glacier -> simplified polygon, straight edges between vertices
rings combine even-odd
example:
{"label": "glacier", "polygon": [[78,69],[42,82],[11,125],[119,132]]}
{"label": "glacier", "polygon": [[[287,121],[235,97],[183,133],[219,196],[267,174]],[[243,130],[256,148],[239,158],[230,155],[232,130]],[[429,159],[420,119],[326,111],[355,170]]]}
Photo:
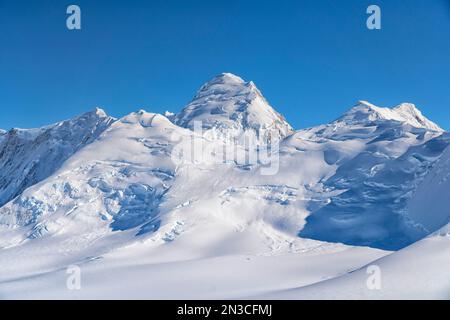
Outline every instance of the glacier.
{"label": "glacier", "polygon": [[63,162],[80,149],[93,141],[113,122],[114,118],[107,116],[103,110],[97,109],[75,118],[38,129],[22,129],[14,128],[6,132],[0,133],[0,207],[20,194],[27,188],[45,179],[61,166]]}
{"label": "glacier", "polygon": [[[204,84],[190,103],[178,113],[162,115],[139,110],[117,120],[99,108],[75,118],[38,129],[12,129],[0,133],[0,298],[62,298],[66,299],[95,298],[271,298],[449,298],[444,278],[450,276],[443,264],[448,262],[448,211],[450,134],[425,117],[412,103],[403,103],[391,108],[378,107],[366,101],[360,101],[337,119],[327,124],[295,131],[269,103],[255,84],[229,73],[222,73]],[[246,144],[248,136],[256,142],[255,151],[271,144],[270,154],[277,160],[276,174],[264,174],[265,164],[260,161],[246,163],[254,150]],[[384,290],[373,292],[365,288],[365,267],[373,262],[381,267],[387,283]],[[82,290],[72,291],[66,287],[66,268],[73,264],[82,269]],[[180,146],[200,144],[215,155],[194,162]],[[406,287],[422,270],[424,275],[412,286]],[[233,159],[224,157],[232,141]]]}

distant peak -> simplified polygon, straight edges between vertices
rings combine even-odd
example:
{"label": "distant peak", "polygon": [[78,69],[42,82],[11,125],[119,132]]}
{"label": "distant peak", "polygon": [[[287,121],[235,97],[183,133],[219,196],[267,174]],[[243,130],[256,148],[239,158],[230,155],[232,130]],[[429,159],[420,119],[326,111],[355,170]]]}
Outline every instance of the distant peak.
{"label": "distant peak", "polygon": [[402,110],[415,111],[419,111],[415,105],[416,104],[410,103],[402,103],[393,108],[395,109],[393,110]]}
{"label": "distant peak", "polygon": [[160,114],[149,112],[142,109],[131,113],[119,119],[119,126],[121,122],[123,124],[139,125],[143,127],[156,127],[158,126],[169,127],[174,125],[171,122],[166,116]]}
{"label": "distant peak", "polygon": [[292,130],[291,126],[285,121],[285,119],[272,108],[252,81],[247,82],[235,75],[230,73],[222,73],[209,81],[202,86],[192,101],[179,113],[174,118],[174,122],[179,126],[192,129],[195,121],[201,121],[203,129],[216,129],[228,133],[232,130],[239,132],[250,130],[258,131],[263,130],[267,131],[272,130],[276,136],[283,137],[287,136]]}
{"label": "distant peak", "polygon": [[361,100],[352,108],[348,111],[337,121],[342,120],[346,122],[353,123],[382,120],[392,120],[408,124],[414,127],[423,128],[436,131],[444,131],[438,125],[424,117],[421,111],[412,103],[403,103],[391,108],[379,107],[367,101]]}
{"label": "distant peak", "polygon": [[96,107],[94,109],[84,114],[85,115],[93,115],[101,118],[108,117],[107,113],[102,108]]}
{"label": "distant peak", "polygon": [[427,119],[422,113],[414,104],[410,103],[403,103],[391,109],[395,112],[408,121],[411,125],[419,127],[423,127],[437,131],[445,131],[433,122]]}
{"label": "distant peak", "polygon": [[402,114],[423,117],[422,113],[414,104],[410,103],[402,103],[393,108],[393,111],[395,111]]}

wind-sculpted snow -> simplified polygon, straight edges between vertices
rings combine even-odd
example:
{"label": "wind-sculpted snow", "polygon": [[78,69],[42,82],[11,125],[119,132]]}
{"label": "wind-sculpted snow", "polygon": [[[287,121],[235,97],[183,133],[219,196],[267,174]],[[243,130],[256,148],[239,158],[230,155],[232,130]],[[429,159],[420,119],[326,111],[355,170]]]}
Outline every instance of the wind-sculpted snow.
{"label": "wind-sculpted snow", "polygon": [[[155,232],[161,227],[161,207],[168,220],[177,211],[194,206],[211,206],[218,215],[229,215],[230,211],[240,212],[241,216],[232,214],[238,225],[261,221],[268,228],[274,228],[291,236],[298,234],[303,237],[325,241],[376,247],[389,250],[401,248],[429,234],[427,226],[411,218],[408,214],[406,207],[416,188],[449,143],[448,137],[409,104],[403,104],[393,109],[380,108],[365,102],[361,102],[343,116],[330,124],[300,131],[284,139],[276,153],[275,174],[264,176],[262,162],[245,163],[253,149],[239,143],[232,158],[226,158],[223,153],[228,150],[228,140],[180,128],[163,116],[140,111],[129,115],[110,125],[110,117],[95,115],[109,126],[102,135],[99,131],[85,139],[85,145],[97,138],[95,142],[86,146],[69,159],[63,168],[43,183],[34,186],[0,209],[0,222],[4,225],[27,228],[26,237],[33,238],[54,234],[67,216],[88,218],[112,232],[131,230],[137,235]],[[236,101],[248,100],[250,104],[242,110],[256,112],[251,118],[255,126],[242,126],[244,130],[278,119],[266,104],[260,106],[261,110],[252,104],[253,99],[263,99],[254,85],[230,74],[223,74],[207,83],[199,92],[193,105],[201,107],[188,107],[175,117],[177,123],[190,127],[194,118],[224,129],[243,124],[242,119],[221,118],[225,113],[210,113],[212,107],[234,108]],[[57,128],[66,134],[65,125],[74,130],[73,124],[81,121],[77,119],[50,127],[18,132],[17,137],[32,142]],[[199,140],[215,157],[188,158],[191,149],[185,150],[179,146],[196,144]],[[62,146],[69,139],[65,136],[58,135]],[[418,116],[415,122],[408,118],[407,114]],[[187,208],[180,208],[180,203],[191,203]],[[248,207],[246,215],[238,208]],[[91,119],[91,113],[80,120]],[[55,172],[57,165],[49,167]]]}
{"label": "wind-sculpted snow", "polygon": [[[0,136],[0,195],[6,203],[0,206],[0,271],[0,291],[10,296],[33,296],[42,281],[52,284],[51,294],[69,296],[54,279],[70,264],[81,264],[90,279],[85,297],[96,297],[115,288],[115,284],[98,275],[112,271],[115,278],[123,276],[133,284],[123,292],[134,297],[163,297],[191,291],[180,291],[179,284],[205,283],[203,288],[193,292],[194,297],[209,297],[212,289],[208,281],[218,283],[219,290],[214,297],[238,298],[309,285],[347,273],[388,254],[387,250],[401,249],[439,229],[438,234],[447,236],[449,219],[447,206],[450,136],[410,104],[402,104],[391,109],[377,107],[367,102],[361,102],[332,123],[293,132],[289,124],[268,104],[254,84],[230,74],[222,74],[205,84],[191,103],[178,114],[167,117],[141,110],[114,121],[98,110],[78,118],[40,129],[14,130]],[[259,271],[259,276],[269,279],[267,283],[258,285],[245,274],[250,265]],[[153,284],[149,279],[156,279],[161,292],[146,290]],[[219,278],[208,269],[211,264],[222,270]],[[298,280],[294,277],[298,266],[303,271]],[[414,252],[406,251],[398,256],[416,256]],[[183,280],[185,270],[193,282]],[[161,271],[161,265],[170,269],[167,274]],[[435,240],[425,240],[423,249]],[[163,282],[172,284],[166,289],[161,287]],[[202,131],[195,130],[199,120]]]}
{"label": "wind-sculpted snow", "polygon": [[100,108],[79,117],[39,129],[10,129],[0,140],[0,206],[6,203],[20,194],[27,188],[45,179],[57,170],[62,164],[66,160],[77,151],[94,140],[115,120],[107,116]]}
{"label": "wind-sculpted snow", "polygon": [[191,103],[184,108],[174,119],[175,123],[183,127],[194,129],[195,122],[199,122],[202,128],[206,130],[210,136],[240,137],[245,131],[251,131],[259,141],[263,142],[269,140],[280,140],[292,132],[292,128],[281,115],[276,112],[268,103],[254,84],[253,82],[247,82],[236,76],[228,73],[224,73],[216,77],[201,87],[199,91]]}
{"label": "wind-sculpted snow", "polygon": [[[256,298],[273,299],[336,299],[340,300],[345,299],[357,300],[368,299],[374,300],[387,299],[403,300],[408,299],[423,299],[427,300],[436,299],[446,300],[450,299],[450,286],[448,280],[450,276],[450,238],[448,226],[438,232],[403,249],[375,260],[362,267],[334,278],[301,287],[292,287],[287,290],[278,290],[268,294],[256,296]],[[374,273],[370,270],[377,270],[379,278],[379,287],[369,285]]]}
{"label": "wind-sculpted snow", "polygon": [[391,109],[387,108],[378,107],[366,101],[360,101],[357,105],[346,113],[339,120],[349,124],[356,123],[354,124],[368,123],[378,121],[395,121],[407,124],[417,128],[422,128],[440,132],[444,131],[438,125],[424,117],[420,110],[418,110],[414,104],[408,103],[403,103]]}
{"label": "wind-sculpted snow", "polygon": [[[450,221],[450,147],[447,147],[444,153],[429,173],[418,186],[417,191],[408,203],[408,213],[413,220],[421,224],[428,233],[433,232]],[[444,134],[441,139],[450,140],[449,134]]]}
{"label": "wind-sculpted snow", "polygon": [[400,249],[416,241],[429,233],[422,225],[411,219],[407,211],[407,202],[413,195],[418,185],[445,149],[450,143],[448,136],[441,133],[413,127],[408,124],[394,120],[372,120],[367,123],[340,123],[349,121],[345,117],[325,128],[320,128],[318,136],[323,140],[338,141],[340,145],[357,140],[363,143],[363,147],[352,158],[340,159],[341,147],[325,148],[324,155],[326,163],[338,165],[336,172],[324,182],[324,189],[338,191],[338,195],[329,198],[329,203],[318,208],[315,202],[309,208],[311,212],[304,229],[300,232],[300,236],[326,241],[340,242],[352,245],[365,245],[390,250]]}
{"label": "wind-sculpted snow", "polygon": [[139,111],[115,122],[93,143],[85,147],[67,161],[61,170],[50,177],[43,183],[31,187],[13,201],[0,208],[0,222],[5,225],[24,228],[27,238],[37,238],[42,236],[75,232],[87,233],[94,228],[115,231],[129,230],[145,224],[145,230],[150,231],[150,225],[155,231],[159,226],[158,207],[165,193],[169,189],[174,176],[174,167],[169,158],[170,150],[162,151],[170,147],[166,138],[172,130],[178,129],[162,116]]}

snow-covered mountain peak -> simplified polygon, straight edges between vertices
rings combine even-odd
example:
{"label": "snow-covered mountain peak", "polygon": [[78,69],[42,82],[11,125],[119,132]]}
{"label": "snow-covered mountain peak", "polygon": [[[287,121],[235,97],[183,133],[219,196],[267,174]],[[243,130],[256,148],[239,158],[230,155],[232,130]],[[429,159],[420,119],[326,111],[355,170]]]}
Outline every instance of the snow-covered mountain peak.
{"label": "snow-covered mountain peak", "polygon": [[422,113],[414,104],[410,103],[403,103],[391,109],[396,113],[403,118],[410,124],[416,127],[421,127],[426,128],[437,131],[445,131],[433,122],[427,119]]}
{"label": "snow-covered mountain peak", "polygon": [[215,77],[202,86],[193,100],[178,114],[174,118],[174,122],[178,125],[186,128],[193,129],[196,121],[201,122],[203,130],[213,130],[219,133],[219,135],[228,135],[239,136],[248,130],[256,132],[263,142],[269,135],[271,139],[279,139],[283,138],[292,132],[292,128],[281,115],[272,108],[253,82],[246,82],[241,78],[229,73],[224,73]]}
{"label": "snow-covered mountain peak", "polygon": [[229,73],[223,73],[214,77],[210,80],[201,86],[194,98],[194,101],[203,97],[210,97],[216,95],[238,96],[244,93],[249,93],[249,83],[247,83],[241,78],[233,74]]}
{"label": "snow-covered mountain peak", "polygon": [[359,101],[355,106],[345,113],[342,117],[337,120],[338,122],[342,121],[348,124],[354,124],[387,120],[392,120],[408,124],[414,127],[437,131],[445,131],[433,122],[427,119],[415,105],[410,103],[403,103],[392,108],[379,107],[366,101]]}
{"label": "snow-covered mountain peak", "polygon": [[399,112],[403,112],[411,114],[418,113],[422,114],[421,113],[413,103],[408,103],[404,102],[406,103],[402,103],[393,108],[395,111]]}
{"label": "snow-covered mountain peak", "polygon": [[100,117],[98,118],[103,118],[108,117],[108,116],[104,109],[97,107],[94,108],[94,109],[89,112],[86,113],[86,115],[90,115]]}
{"label": "snow-covered mountain peak", "polygon": [[205,87],[217,83],[224,83],[233,84],[231,83],[238,84],[245,84],[245,81],[240,77],[234,74],[230,73],[221,73],[210,80],[204,85]]}

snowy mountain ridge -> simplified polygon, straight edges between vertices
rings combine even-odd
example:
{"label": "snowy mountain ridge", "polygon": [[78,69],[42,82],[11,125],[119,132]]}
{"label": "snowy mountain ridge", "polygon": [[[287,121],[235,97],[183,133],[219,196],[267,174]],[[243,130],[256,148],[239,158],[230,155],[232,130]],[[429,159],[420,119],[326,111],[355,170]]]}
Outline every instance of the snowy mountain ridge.
{"label": "snowy mountain ridge", "polygon": [[0,130],[0,144],[2,142],[5,136],[6,132],[5,130],[1,129]]}
{"label": "snowy mountain ridge", "polygon": [[[301,236],[314,239],[385,248],[400,248],[426,235],[418,220],[411,224],[409,215],[405,214],[406,204],[420,182],[449,143],[433,123],[422,116],[416,108],[408,104],[403,104],[392,109],[380,108],[363,101],[330,124],[291,133],[291,127],[268,105],[255,85],[231,74],[221,74],[202,86],[193,102],[174,117],[174,122],[187,128],[181,128],[162,115],[148,113],[141,109],[117,121],[98,109],[71,120],[38,129],[24,130],[12,130],[7,133],[0,156],[3,162],[3,204],[20,194],[14,201],[1,208],[0,221],[9,226],[26,226],[33,222],[42,225],[39,220],[57,210],[74,189],[69,181],[62,183],[60,197],[53,205],[47,197],[52,194],[52,198],[60,191],[54,190],[55,183],[50,184],[52,192],[44,193],[42,198],[35,198],[46,186],[42,184],[21,195],[24,190],[57,172],[62,163],[68,159],[70,164],[76,160],[80,168],[66,166],[63,171],[79,170],[86,167],[87,159],[95,162],[102,157],[95,152],[87,158],[72,157],[73,154],[95,141],[96,148],[101,149],[107,137],[121,126],[133,124],[133,130],[126,134],[127,139],[138,141],[163,163],[174,160],[172,152],[180,140],[203,139],[189,129],[194,120],[205,122],[204,127],[226,133],[230,130],[234,134],[268,127],[274,123],[279,124],[279,139],[285,138],[281,145],[280,168],[275,177],[253,178],[243,187],[270,186],[271,190],[288,187],[308,193],[311,200],[301,205],[309,214],[297,213],[302,218],[286,229],[297,230]],[[254,176],[261,168],[257,163],[249,164],[213,162],[200,164],[220,172],[221,165],[226,170],[238,170],[242,179],[246,172]],[[131,150],[119,160],[109,149],[104,155],[119,163],[134,163],[137,153]],[[145,223],[147,215],[141,218],[128,210],[118,210],[135,227]],[[102,219],[108,215],[113,231],[117,222],[106,204],[105,213],[98,213]],[[224,180],[218,198],[227,190],[235,190],[237,186]],[[296,166],[318,156],[323,157],[306,166],[304,175]],[[300,179],[293,185],[283,175],[289,176],[295,169]],[[156,170],[172,177],[176,176],[174,167],[162,170],[159,166]],[[103,193],[104,183],[91,182],[85,187],[98,189]],[[153,132],[155,126],[163,130],[155,136],[147,136],[146,131]],[[311,171],[314,165],[324,176],[315,178]],[[398,191],[389,181],[398,175]],[[246,159],[248,150],[242,149],[238,158]],[[159,207],[165,201],[157,196],[155,206]],[[152,184],[144,184],[146,188],[158,193]],[[177,170],[183,168],[183,162],[175,162]],[[408,116],[419,115],[415,124]],[[340,220],[353,221],[351,225],[341,224]],[[74,203],[72,207],[80,211],[80,203]],[[123,145],[123,143],[113,140],[110,145]],[[206,186],[212,183],[199,180],[199,184]],[[41,162],[43,156],[52,160]],[[204,176],[205,181],[211,180],[211,176]],[[19,177],[10,172],[21,172]],[[211,112],[217,108],[224,112]],[[100,178],[92,176],[88,181]],[[365,229],[373,230],[365,235]],[[381,201],[380,193],[386,194]],[[212,140],[208,144],[218,144]],[[87,178],[76,178],[83,181]],[[131,193],[133,199],[137,196]]]}
{"label": "snowy mountain ridge", "polygon": [[254,132],[258,140],[265,143],[269,139],[280,140],[290,134],[293,130],[283,117],[271,107],[253,82],[246,82],[239,77],[229,73],[223,73],[208,82],[202,86],[192,101],[179,113],[174,118],[174,123],[182,127],[194,129],[194,123],[199,121],[202,128],[207,131],[218,136],[230,135],[233,137],[239,137],[246,131]]}
{"label": "snowy mountain ridge", "polygon": [[[12,129],[0,139],[0,223],[0,291],[8,296],[36,295],[41,282],[52,283],[52,294],[70,295],[56,280],[67,265],[81,264],[91,280],[87,296],[99,294],[115,284],[103,281],[103,270],[114,270],[115,276],[127,278],[134,286],[153,285],[149,279],[162,279],[152,296],[158,297],[183,291],[178,284],[170,289],[162,289],[186,271],[199,286],[198,296],[209,296],[211,280],[219,286],[218,297],[246,297],[309,285],[346,274],[397,250],[400,257],[409,245],[416,243],[419,252],[434,244],[424,238],[448,224],[447,201],[440,196],[449,192],[446,177],[450,135],[426,118],[412,104],[402,104],[392,109],[378,107],[363,101],[332,123],[295,131],[267,102],[255,85],[231,74],[221,74],[202,86],[193,101],[179,113],[169,117],[140,110],[115,120],[100,108],[76,118],[38,129]],[[251,150],[238,142],[233,160],[217,157],[212,161],[185,161],[188,155],[177,152],[179,146],[202,144],[208,150],[225,152],[230,142],[210,137],[240,137],[249,132],[253,133],[261,145],[277,139],[275,174],[262,175],[265,164],[259,161],[247,163]],[[248,277],[250,266],[259,276],[270,279],[267,284]],[[228,275],[225,269],[228,264],[248,273]],[[310,275],[297,281],[294,265]],[[124,288],[126,293],[140,297],[151,293]],[[193,131],[196,121],[201,121],[203,133]],[[212,264],[219,270],[223,281],[209,268]],[[165,277],[158,265],[169,268]],[[427,210],[434,202],[439,204],[435,210]],[[438,198],[426,201],[431,195]],[[251,291],[246,281],[251,281]]]}
{"label": "snowy mountain ridge", "polygon": [[109,116],[102,110],[97,108],[92,111],[75,118],[37,129],[20,129],[14,128],[5,133],[0,141],[0,205],[4,204],[21,193],[28,187],[44,179],[54,172],[61,164],[78,150],[95,140],[115,119]]}
{"label": "snowy mountain ridge", "polygon": [[408,211],[410,216],[416,221],[424,226],[428,232],[432,232],[441,227],[450,221],[450,210],[448,209],[449,201],[446,195],[450,189],[450,147],[447,147],[440,158],[433,167],[418,187],[414,197],[408,202]]}
{"label": "snowy mountain ridge", "polygon": [[402,122],[418,128],[423,128],[440,132],[445,131],[433,122],[424,117],[422,113],[414,104],[408,103],[403,103],[392,108],[385,108],[376,106],[366,101],[359,101],[357,105],[344,114],[339,120],[349,123],[378,121],[381,120],[392,120]]}

